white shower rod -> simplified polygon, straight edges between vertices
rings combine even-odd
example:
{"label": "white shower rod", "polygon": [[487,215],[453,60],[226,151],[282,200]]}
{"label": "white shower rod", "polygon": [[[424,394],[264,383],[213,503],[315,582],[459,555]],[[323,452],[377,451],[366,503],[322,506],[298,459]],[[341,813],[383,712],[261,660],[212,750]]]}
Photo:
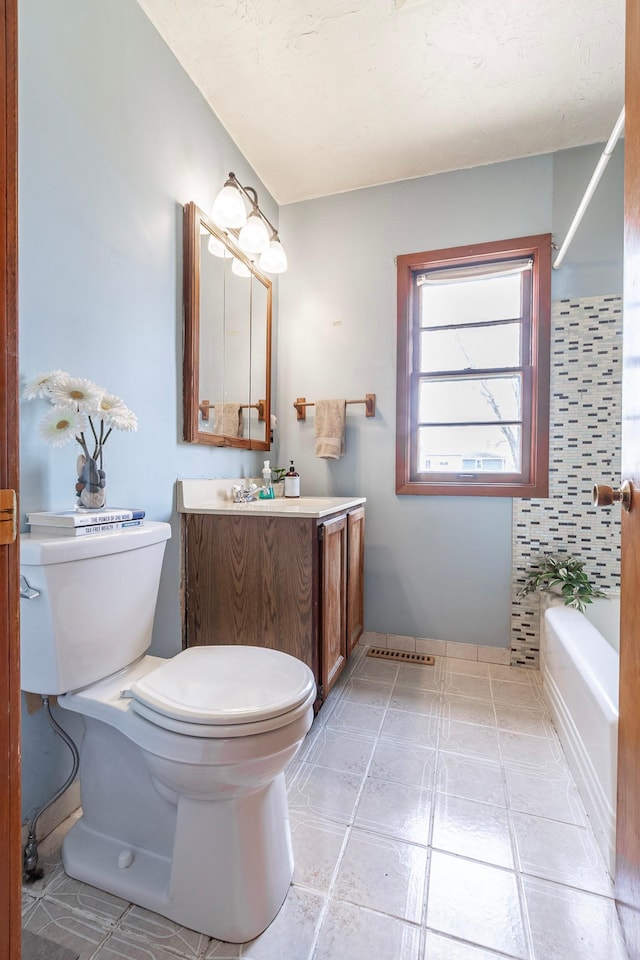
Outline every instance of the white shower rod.
{"label": "white shower rod", "polygon": [[625,117],[625,110],[624,105],[597,164],[578,208],[575,214],[564,241],[553,264],[553,269],[558,269],[561,264],[592,197],[612,154],[616,144],[624,129]]}

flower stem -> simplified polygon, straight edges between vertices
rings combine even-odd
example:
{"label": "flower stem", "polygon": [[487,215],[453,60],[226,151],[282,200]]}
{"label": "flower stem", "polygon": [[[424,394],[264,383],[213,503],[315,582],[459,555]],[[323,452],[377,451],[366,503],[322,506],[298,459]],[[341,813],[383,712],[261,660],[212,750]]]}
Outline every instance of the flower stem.
{"label": "flower stem", "polygon": [[79,438],[77,435],[76,438],[77,442],[81,445],[86,458],[89,459],[90,457],[84,434],[84,432],[81,432]]}
{"label": "flower stem", "polygon": [[93,422],[91,416],[88,416],[88,422],[89,422],[94,439],[95,443],[93,457],[94,461],[97,455],[99,446],[99,442]]}

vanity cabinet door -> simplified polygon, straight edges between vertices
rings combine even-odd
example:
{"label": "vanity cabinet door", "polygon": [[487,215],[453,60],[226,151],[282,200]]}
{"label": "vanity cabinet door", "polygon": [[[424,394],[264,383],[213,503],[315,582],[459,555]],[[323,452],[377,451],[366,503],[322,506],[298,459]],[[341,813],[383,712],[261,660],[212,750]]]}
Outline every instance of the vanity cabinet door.
{"label": "vanity cabinet door", "polygon": [[345,665],[346,658],[362,632],[364,508],[355,508],[349,513],[335,513],[323,519],[242,515],[185,514],[183,518],[184,604],[184,645],[231,644],[257,645],[278,649],[300,658],[311,668],[319,688],[318,710]]}
{"label": "vanity cabinet door", "polygon": [[319,526],[321,549],[321,640],[320,651],[322,696],[325,698],[345,665],[347,652],[346,641],[347,557],[347,516],[343,515],[326,521]]}
{"label": "vanity cabinet door", "polygon": [[364,546],[365,524],[365,507],[358,507],[348,513],[348,562],[347,585],[347,655],[351,654],[363,631],[364,595]]}
{"label": "vanity cabinet door", "polygon": [[237,644],[262,646],[284,651],[304,661],[318,678],[318,644],[315,629],[315,613],[318,608],[317,522],[312,519],[275,518],[251,516],[224,516],[189,514],[186,521],[185,540],[186,589],[185,594],[185,646],[216,644]]}

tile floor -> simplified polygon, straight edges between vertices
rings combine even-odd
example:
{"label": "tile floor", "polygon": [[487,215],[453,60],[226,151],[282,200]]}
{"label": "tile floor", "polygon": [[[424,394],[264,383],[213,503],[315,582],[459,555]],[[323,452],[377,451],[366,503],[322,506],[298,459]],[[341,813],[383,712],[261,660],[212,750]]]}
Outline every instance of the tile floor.
{"label": "tile floor", "polygon": [[608,876],[542,698],[538,672],[481,662],[438,658],[435,668],[368,659],[360,646],[329,698],[287,774],[296,868],[292,888],[280,913],[265,933],[245,946],[227,945],[180,927],[156,915],[66,877],[59,862],[59,847],[66,823],[40,847],[46,876],[23,892],[24,927],[74,949],[82,960],[177,960],[499,960],[626,960]]}

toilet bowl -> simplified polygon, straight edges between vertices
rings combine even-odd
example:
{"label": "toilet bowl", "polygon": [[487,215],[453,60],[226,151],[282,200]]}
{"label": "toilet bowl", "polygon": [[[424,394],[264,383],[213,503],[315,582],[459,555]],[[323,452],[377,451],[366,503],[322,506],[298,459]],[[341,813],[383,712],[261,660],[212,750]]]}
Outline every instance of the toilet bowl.
{"label": "toilet bowl", "polygon": [[[22,570],[40,597],[23,605],[21,648],[23,689],[39,693],[57,693],[59,705],[83,717],[84,732],[80,749],[80,782],[83,814],[63,842],[63,864],[68,874],[215,938],[240,943],[254,938],[272,921],[287,894],[293,871],[284,771],[311,725],[317,685],[309,668],[291,655],[261,647],[235,645],[188,648],[169,660],[147,655],[168,524],[146,524],[142,528],[77,539],[22,541]],[[108,596],[107,629],[100,625],[97,638],[69,614],[69,606],[91,586],[98,581],[101,596]],[[101,676],[97,677],[91,649],[98,641]]]}

